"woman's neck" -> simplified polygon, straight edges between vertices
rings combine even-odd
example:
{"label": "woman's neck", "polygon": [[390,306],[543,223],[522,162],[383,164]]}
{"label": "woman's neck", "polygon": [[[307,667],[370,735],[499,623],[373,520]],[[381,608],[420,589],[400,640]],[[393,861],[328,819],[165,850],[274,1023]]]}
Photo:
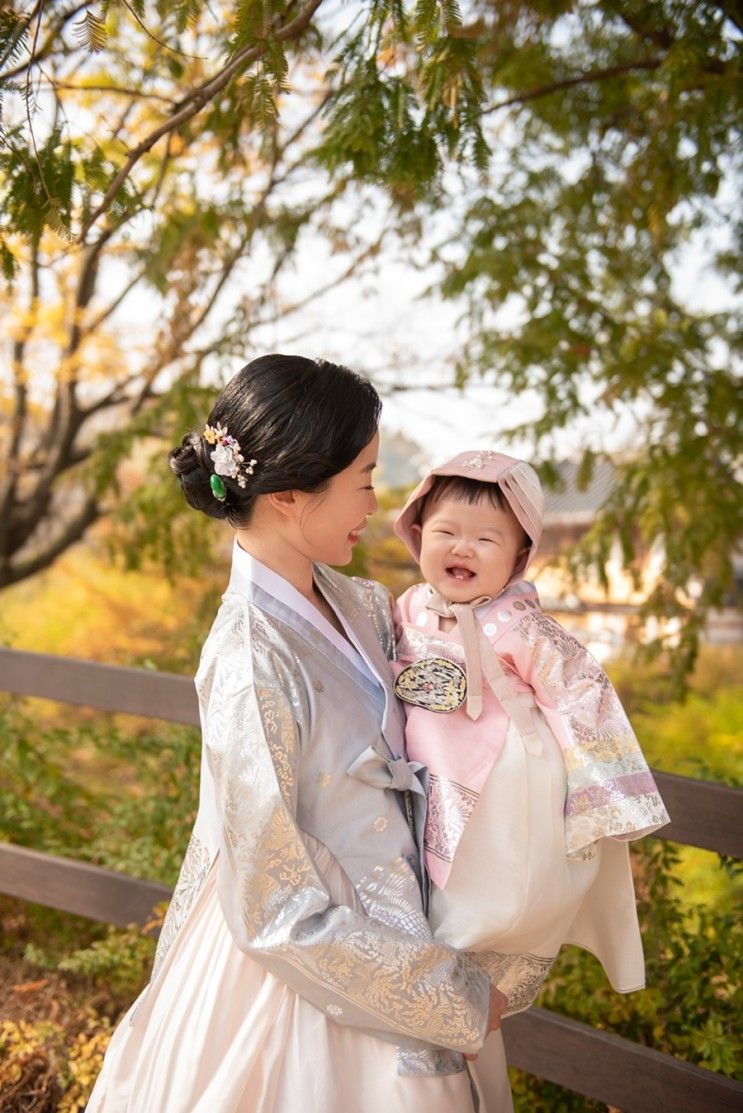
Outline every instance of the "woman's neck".
{"label": "woman's neck", "polygon": [[247,527],[236,531],[237,542],[240,547],[271,570],[285,579],[306,598],[314,602],[315,596],[312,561],[304,554],[298,551],[279,534],[273,534],[268,538]]}
{"label": "woman's neck", "polygon": [[323,615],[326,619],[342,636],[346,637],[343,627],[333,609],[314,584],[312,561],[278,536],[271,536],[269,545],[258,533],[247,528],[236,530],[237,542],[240,547],[271,570],[284,578]]}

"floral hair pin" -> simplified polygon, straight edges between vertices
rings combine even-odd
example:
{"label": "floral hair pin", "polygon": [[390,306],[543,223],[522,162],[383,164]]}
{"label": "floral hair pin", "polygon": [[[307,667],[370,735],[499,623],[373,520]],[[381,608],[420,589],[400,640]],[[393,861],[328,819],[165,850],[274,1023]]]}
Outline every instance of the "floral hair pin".
{"label": "floral hair pin", "polygon": [[218,423],[214,428],[207,424],[202,434],[207,443],[215,445],[215,450],[209,454],[214,464],[214,473],[210,478],[210,485],[213,493],[220,502],[226,499],[226,488],[220,476],[225,476],[235,479],[241,488],[246,488],[248,477],[252,475],[257,462],[256,458],[245,462],[238,441],[228,433],[227,428]]}

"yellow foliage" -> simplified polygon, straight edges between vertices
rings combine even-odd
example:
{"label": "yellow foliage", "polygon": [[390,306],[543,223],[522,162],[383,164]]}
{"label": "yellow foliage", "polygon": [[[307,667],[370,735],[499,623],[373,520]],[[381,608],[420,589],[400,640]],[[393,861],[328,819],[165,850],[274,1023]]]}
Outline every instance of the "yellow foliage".
{"label": "yellow foliage", "polygon": [[[112,664],[132,664],[176,646],[194,611],[195,603],[205,592],[226,582],[228,562],[199,578],[172,584],[158,571],[128,571],[114,563],[96,541],[79,544],[58,559],[53,566],[27,581],[4,589],[0,626],[0,640],[14,648],[86,658]],[[190,671],[193,662],[183,661],[184,671]]]}
{"label": "yellow foliage", "polygon": [[84,1109],[96,1078],[101,1068],[105,1052],[111,1037],[111,1026],[108,1020],[94,1014],[89,1018],[85,1031],[77,1035],[69,1051],[68,1066],[72,1081],[58,1105],[58,1113],[78,1113]]}
{"label": "yellow foliage", "polygon": [[63,1034],[60,1026],[44,1021],[5,1020],[0,1022],[0,1106],[5,1109],[17,1108],[20,1102],[30,1091],[42,1100],[34,1107],[45,1111],[55,1108],[57,1099],[65,1084]]}
{"label": "yellow foliage", "polygon": [[[31,1091],[41,1100],[34,1108],[55,1110],[59,1113],[79,1113],[85,1108],[111,1036],[111,1022],[90,1009],[84,1028],[67,1042],[63,1028],[57,1024],[46,1021],[0,1020],[0,1102],[20,1100]],[[12,1108],[4,1103],[2,1108]]]}

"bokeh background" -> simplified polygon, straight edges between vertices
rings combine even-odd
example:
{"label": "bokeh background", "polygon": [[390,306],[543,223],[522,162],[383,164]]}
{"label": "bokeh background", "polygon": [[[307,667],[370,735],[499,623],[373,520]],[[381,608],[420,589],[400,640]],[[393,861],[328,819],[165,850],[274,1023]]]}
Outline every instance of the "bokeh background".
{"label": "bokeh background", "polygon": [[[373,576],[400,592],[416,575],[389,523],[424,467],[468,447],[498,447],[532,460],[548,488],[547,528],[535,578],[543,603],[609,668],[652,765],[687,776],[740,785],[743,708],[740,678],[743,503],[741,496],[741,11],[737,3],[681,0],[312,0],[9,2],[0,10],[0,414],[0,641],[9,647],[191,675],[228,573],[230,530],[187,509],[167,468],[167,449],[201,425],[220,386],[252,356],[271,350],[326,356],[370,375],[385,399],[378,514],[358,546],[351,572]],[[172,884],[196,809],[199,739],[193,730],[0,694],[0,839]],[[633,855],[648,962],[648,990],[622,999],[611,993],[592,958],[566,947],[543,994],[542,1005],[731,1076],[741,1060],[733,996],[741,971],[738,864],[704,851],[649,839]],[[110,928],[0,896],[0,1110],[82,1111],[112,1026],[147,978],[154,945],[150,932]],[[600,1110],[601,1104],[514,1071],[517,1107],[524,1111]]]}

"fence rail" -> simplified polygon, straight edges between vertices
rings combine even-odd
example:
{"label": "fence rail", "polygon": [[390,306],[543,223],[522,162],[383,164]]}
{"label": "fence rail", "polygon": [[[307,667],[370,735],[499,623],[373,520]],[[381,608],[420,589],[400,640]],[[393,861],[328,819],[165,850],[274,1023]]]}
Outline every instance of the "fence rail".
{"label": "fence rail", "polygon": [[[742,1083],[541,1008],[534,1008],[505,1021],[503,1030],[510,1064],[628,1113],[656,1113],[659,1108],[673,1108],[674,1113],[726,1113],[743,1109]],[[0,648],[0,691],[188,724],[198,725],[198,709],[192,682],[184,677]],[[169,888],[86,863],[0,843],[0,893],[111,924],[147,923],[154,905],[170,897]],[[673,820],[659,837],[743,858],[743,790],[655,771],[655,775]]]}

